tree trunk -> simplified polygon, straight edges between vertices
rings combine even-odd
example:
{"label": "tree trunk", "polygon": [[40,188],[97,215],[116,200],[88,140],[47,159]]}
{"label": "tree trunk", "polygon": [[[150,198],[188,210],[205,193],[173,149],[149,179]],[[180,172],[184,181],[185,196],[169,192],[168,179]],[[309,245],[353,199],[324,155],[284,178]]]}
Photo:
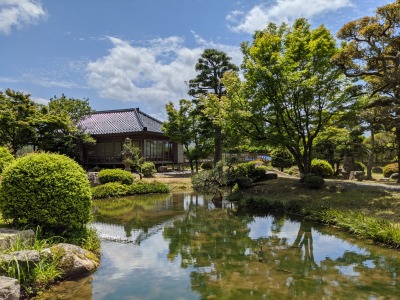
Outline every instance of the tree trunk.
{"label": "tree trunk", "polygon": [[215,143],[214,151],[215,149],[214,158],[214,168],[218,162],[222,160],[222,132],[221,127],[217,126],[215,129],[215,135],[214,139]]}
{"label": "tree trunk", "polygon": [[[397,157],[398,171],[400,171],[400,127],[396,127],[396,135],[397,151]],[[400,176],[398,176],[397,183],[400,184]]]}
{"label": "tree trunk", "polygon": [[374,160],[375,138],[374,140],[374,130],[372,124],[371,125],[370,131],[371,133],[371,149],[368,157],[367,170],[367,180],[372,180],[372,171]]}

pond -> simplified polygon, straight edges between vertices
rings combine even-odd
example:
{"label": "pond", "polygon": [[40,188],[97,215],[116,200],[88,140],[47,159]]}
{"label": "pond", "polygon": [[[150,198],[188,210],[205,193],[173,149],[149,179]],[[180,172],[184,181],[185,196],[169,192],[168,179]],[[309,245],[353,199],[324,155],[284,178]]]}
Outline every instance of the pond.
{"label": "pond", "polygon": [[54,288],[51,293],[46,293],[39,299],[400,299],[400,256],[398,251],[375,246],[361,241],[332,228],[282,216],[238,214],[231,203],[224,202],[216,207],[208,197],[196,194],[172,194],[160,196],[133,197],[98,201],[94,203],[94,221],[91,225],[97,229],[102,239],[102,265],[92,276],[64,282]]}

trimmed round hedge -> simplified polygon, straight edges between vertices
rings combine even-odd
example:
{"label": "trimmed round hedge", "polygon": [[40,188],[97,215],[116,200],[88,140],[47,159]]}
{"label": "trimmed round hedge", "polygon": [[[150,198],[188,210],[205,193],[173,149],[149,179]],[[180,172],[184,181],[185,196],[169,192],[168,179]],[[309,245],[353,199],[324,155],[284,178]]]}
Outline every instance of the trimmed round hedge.
{"label": "trimmed round hedge", "polygon": [[398,165],[397,163],[391,163],[393,164],[389,164],[383,167],[383,173],[384,177],[389,178],[392,174],[397,173],[399,172]]}
{"label": "trimmed round hedge", "polygon": [[311,163],[311,174],[319,176],[323,178],[328,178],[333,176],[334,172],[334,171],[331,165],[327,161],[320,159],[313,159]]}
{"label": "trimmed round hedge", "polygon": [[63,155],[47,153],[32,153],[17,159],[3,171],[0,192],[0,208],[5,219],[12,219],[15,225],[41,226],[43,231],[55,233],[72,233],[84,229],[91,216],[91,189],[86,174],[80,165],[73,160]]}
{"label": "trimmed round hedge", "polygon": [[98,177],[101,184],[105,184],[111,182],[119,182],[123,184],[129,185],[133,183],[134,179],[131,173],[128,171],[123,170],[119,169],[104,169],[99,172]]}
{"label": "trimmed round hedge", "polygon": [[1,174],[4,168],[15,160],[13,155],[10,153],[8,149],[4,147],[0,147],[0,174]]}
{"label": "trimmed round hedge", "polygon": [[156,173],[156,169],[154,163],[150,162],[144,162],[141,166],[141,172],[142,172],[144,177],[151,177]]}

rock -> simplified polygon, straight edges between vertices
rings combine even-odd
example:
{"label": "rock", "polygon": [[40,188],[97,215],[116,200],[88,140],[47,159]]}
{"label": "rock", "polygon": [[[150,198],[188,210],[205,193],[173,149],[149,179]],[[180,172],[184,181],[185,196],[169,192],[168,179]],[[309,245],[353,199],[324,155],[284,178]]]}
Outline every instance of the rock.
{"label": "rock", "polygon": [[392,180],[398,179],[399,175],[399,173],[395,172],[397,173],[394,173],[390,175],[390,179],[394,179]]}
{"label": "rock", "polygon": [[33,244],[35,234],[33,230],[24,230],[20,231],[13,229],[5,228],[1,228],[0,231],[0,250],[4,250],[8,249],[13,246],[17,243],[25,243],[29,245]]}
{"label": "rock", "polygon": [[277,179],[278,177],[277,173],[272,172],[268,172],[265,174],[265,178],[266,180]]}
{"label": "rock", "polygon": [[59,264],[64,273],[64,278],[67,278],[84,275],[88,274],[92,272],[97,268],[99,264],[99,260],[97,256],[91,252],[80,247],[72,244],[61,243],[56,245],[55,245],[50,249],[53,256],[61,257]]}
{"label": "rock", "polygon": [[3,276],[0,276],[0,300],[16,300],[20,299],[20,286],[17,279],[7,277]]}
{"label": "rock", "polygon": [[24,267],[29,266],[31,267],[40,262],[40,255],[38,251],[36,250],[21,250],[23,251],[18,251],[0,255],[0,260],[1,262],[5,262],[7,264],[17,262],[19,266],[23,266]]}

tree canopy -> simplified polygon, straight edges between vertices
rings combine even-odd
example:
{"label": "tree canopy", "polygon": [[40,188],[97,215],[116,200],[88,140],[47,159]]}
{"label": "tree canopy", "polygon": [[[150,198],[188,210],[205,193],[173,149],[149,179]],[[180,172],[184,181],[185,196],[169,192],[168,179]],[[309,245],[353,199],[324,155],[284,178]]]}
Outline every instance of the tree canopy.
{"label": "tree canopy", "polygon": [[227,89],[227,96],[224,102],[225,120],[244,134],[264,143],[284,147],[292,154],[301,173],[306,174],[310,173],[313,146],[313,142],[323,127],[327,125],[334,115],[337,119],[350,108],[352,100],[352,86],[344,77],[339,69],[335,67],[331,61],[332,56],[336,53],[335,39],[323,25],[311,31],[308,21],[304,19],[297,19],[291,27],[284,24],[278,27],[274,24],[269,24],[266,29],[255,33],[252,44],[247,43],[241,44],[244,57],[243,69],[245,81],[241,82],[237,74],[231,72],[225,76],[223,81]]}

